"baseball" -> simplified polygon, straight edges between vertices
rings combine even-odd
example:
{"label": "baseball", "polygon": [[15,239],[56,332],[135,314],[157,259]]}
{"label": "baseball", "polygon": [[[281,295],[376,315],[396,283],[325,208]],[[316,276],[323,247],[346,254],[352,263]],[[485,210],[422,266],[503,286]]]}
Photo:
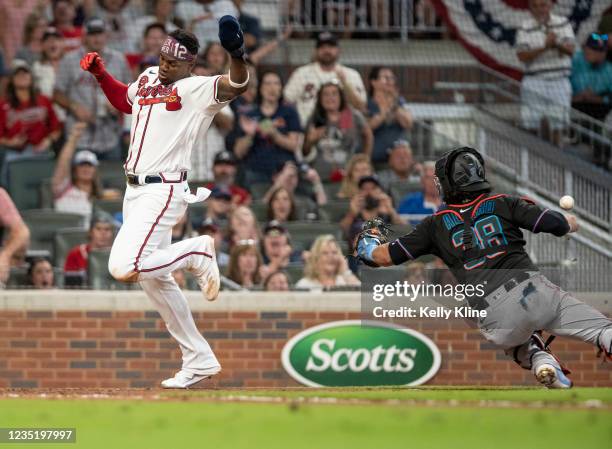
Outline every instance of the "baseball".
{"label": "baseball", "polygon": [[561,197],[559,201],[559,204],[561,208],[565,210],[569,210],[573,209],[574,205],[574,201],[573,197],[569,195],[564,195],[566,196]]}

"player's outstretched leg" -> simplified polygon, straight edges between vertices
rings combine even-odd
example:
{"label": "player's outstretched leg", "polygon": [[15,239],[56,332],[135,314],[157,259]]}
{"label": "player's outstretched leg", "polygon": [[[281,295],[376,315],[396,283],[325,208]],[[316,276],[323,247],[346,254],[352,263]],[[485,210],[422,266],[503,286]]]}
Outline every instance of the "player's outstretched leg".
{"label": "player's outstretched leg", "polygon": [[539,332],[535,332],[525,344],[506,350],[506,354],[512,356],[517,364],[525,369],[531,370],[537,381],[548,388],[555,389],[565,389],[573,387],[572,381],[566,376],[570,372],[561,365],[560,361],[551,351]]}
{"label": "player's outstretched leg", "polygon": [[210,346],[198,330],[192,316],[187,300],[171,275],[169,274],[161,278],[145,280],[139,283],[153,303],[164,321],[169,332],[179,344],[182,354],[182,368],[174,377],[164,380],[161,385],[165,388],[187,388],[220,372],[221,367]]}

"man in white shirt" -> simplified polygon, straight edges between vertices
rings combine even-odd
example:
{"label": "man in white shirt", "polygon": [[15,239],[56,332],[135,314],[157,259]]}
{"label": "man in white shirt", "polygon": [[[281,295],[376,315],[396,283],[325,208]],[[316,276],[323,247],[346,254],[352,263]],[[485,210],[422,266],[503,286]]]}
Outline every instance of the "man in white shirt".
{"label": "man in white shirt", "polygon": [[305,127],[315,107],[317,94],[320,86],[333,80],[340,81],[348,102],[351,106],[359,110],[365,110],[366,104],[366,91],[360,74],[354,69],[344,66],[338,62],[340,51],[336,37],[332,33],[323,32],[318,35],[316,43],[315,62],[307,64],[296,69],[292,74],[284,90],[284,96],[287,101],[294,103],[299,114],[302,127]]}
{"label": "man in white shirt", "polygon": [[567,126],[571,103],[571,85],[569,80],[572,56],[575,49],[575,36],[571,25],[567,18],[552,14],[552,0],[529,0],[529,7],[532,16],[523,23],[517,34],[517,57],[524,65],[525,69],[521,87],[521,119],[523,126],[529,129],[544,131],[548,126],[554,130],[552,140],[557,143],[560,136],[559,131]]}

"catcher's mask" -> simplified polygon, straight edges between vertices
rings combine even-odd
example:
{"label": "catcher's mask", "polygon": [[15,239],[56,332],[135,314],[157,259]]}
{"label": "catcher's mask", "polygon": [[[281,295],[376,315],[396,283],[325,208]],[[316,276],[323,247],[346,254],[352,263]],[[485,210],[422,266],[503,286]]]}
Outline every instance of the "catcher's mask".
{"label": "catcher's mask", "polygon": [[435,165],[436,185],[441,196],[446,201],[456,197],[461,193],[477,192],[483,190],[490,189],[490,185],[485,176],[484,160],[478,151],[469,147],[461,147],[445,153],[441,158],[437,160]]}

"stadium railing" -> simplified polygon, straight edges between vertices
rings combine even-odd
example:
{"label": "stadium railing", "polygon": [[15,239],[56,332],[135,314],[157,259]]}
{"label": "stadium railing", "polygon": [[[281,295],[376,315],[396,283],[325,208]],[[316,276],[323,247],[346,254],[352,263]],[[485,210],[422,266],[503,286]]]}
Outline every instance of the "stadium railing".
{"label": "stadium railing", "polygon": [[[278,20],[278,30],[282,30],[289,26],[296,32],[304,31],[309,32],[331,31],[338,33],[357,33],[361,32],[370,33],[394,33],[400,36],[402,40],[407,40],[410,32],[430,32],[441,33],[445,28],[437,24],[434,13],[429,17],[418,13],[417,0],[381,0],[369,2],[358,0],[331,1],[327,0],[255,0],[246,10],[255,13],[268,12],[276,15]],[[270,14],[267,18],[260,15],[265,29],[267,28],[265,22],[270,22]],[[270,8],[273,4],[277,8]]]}

